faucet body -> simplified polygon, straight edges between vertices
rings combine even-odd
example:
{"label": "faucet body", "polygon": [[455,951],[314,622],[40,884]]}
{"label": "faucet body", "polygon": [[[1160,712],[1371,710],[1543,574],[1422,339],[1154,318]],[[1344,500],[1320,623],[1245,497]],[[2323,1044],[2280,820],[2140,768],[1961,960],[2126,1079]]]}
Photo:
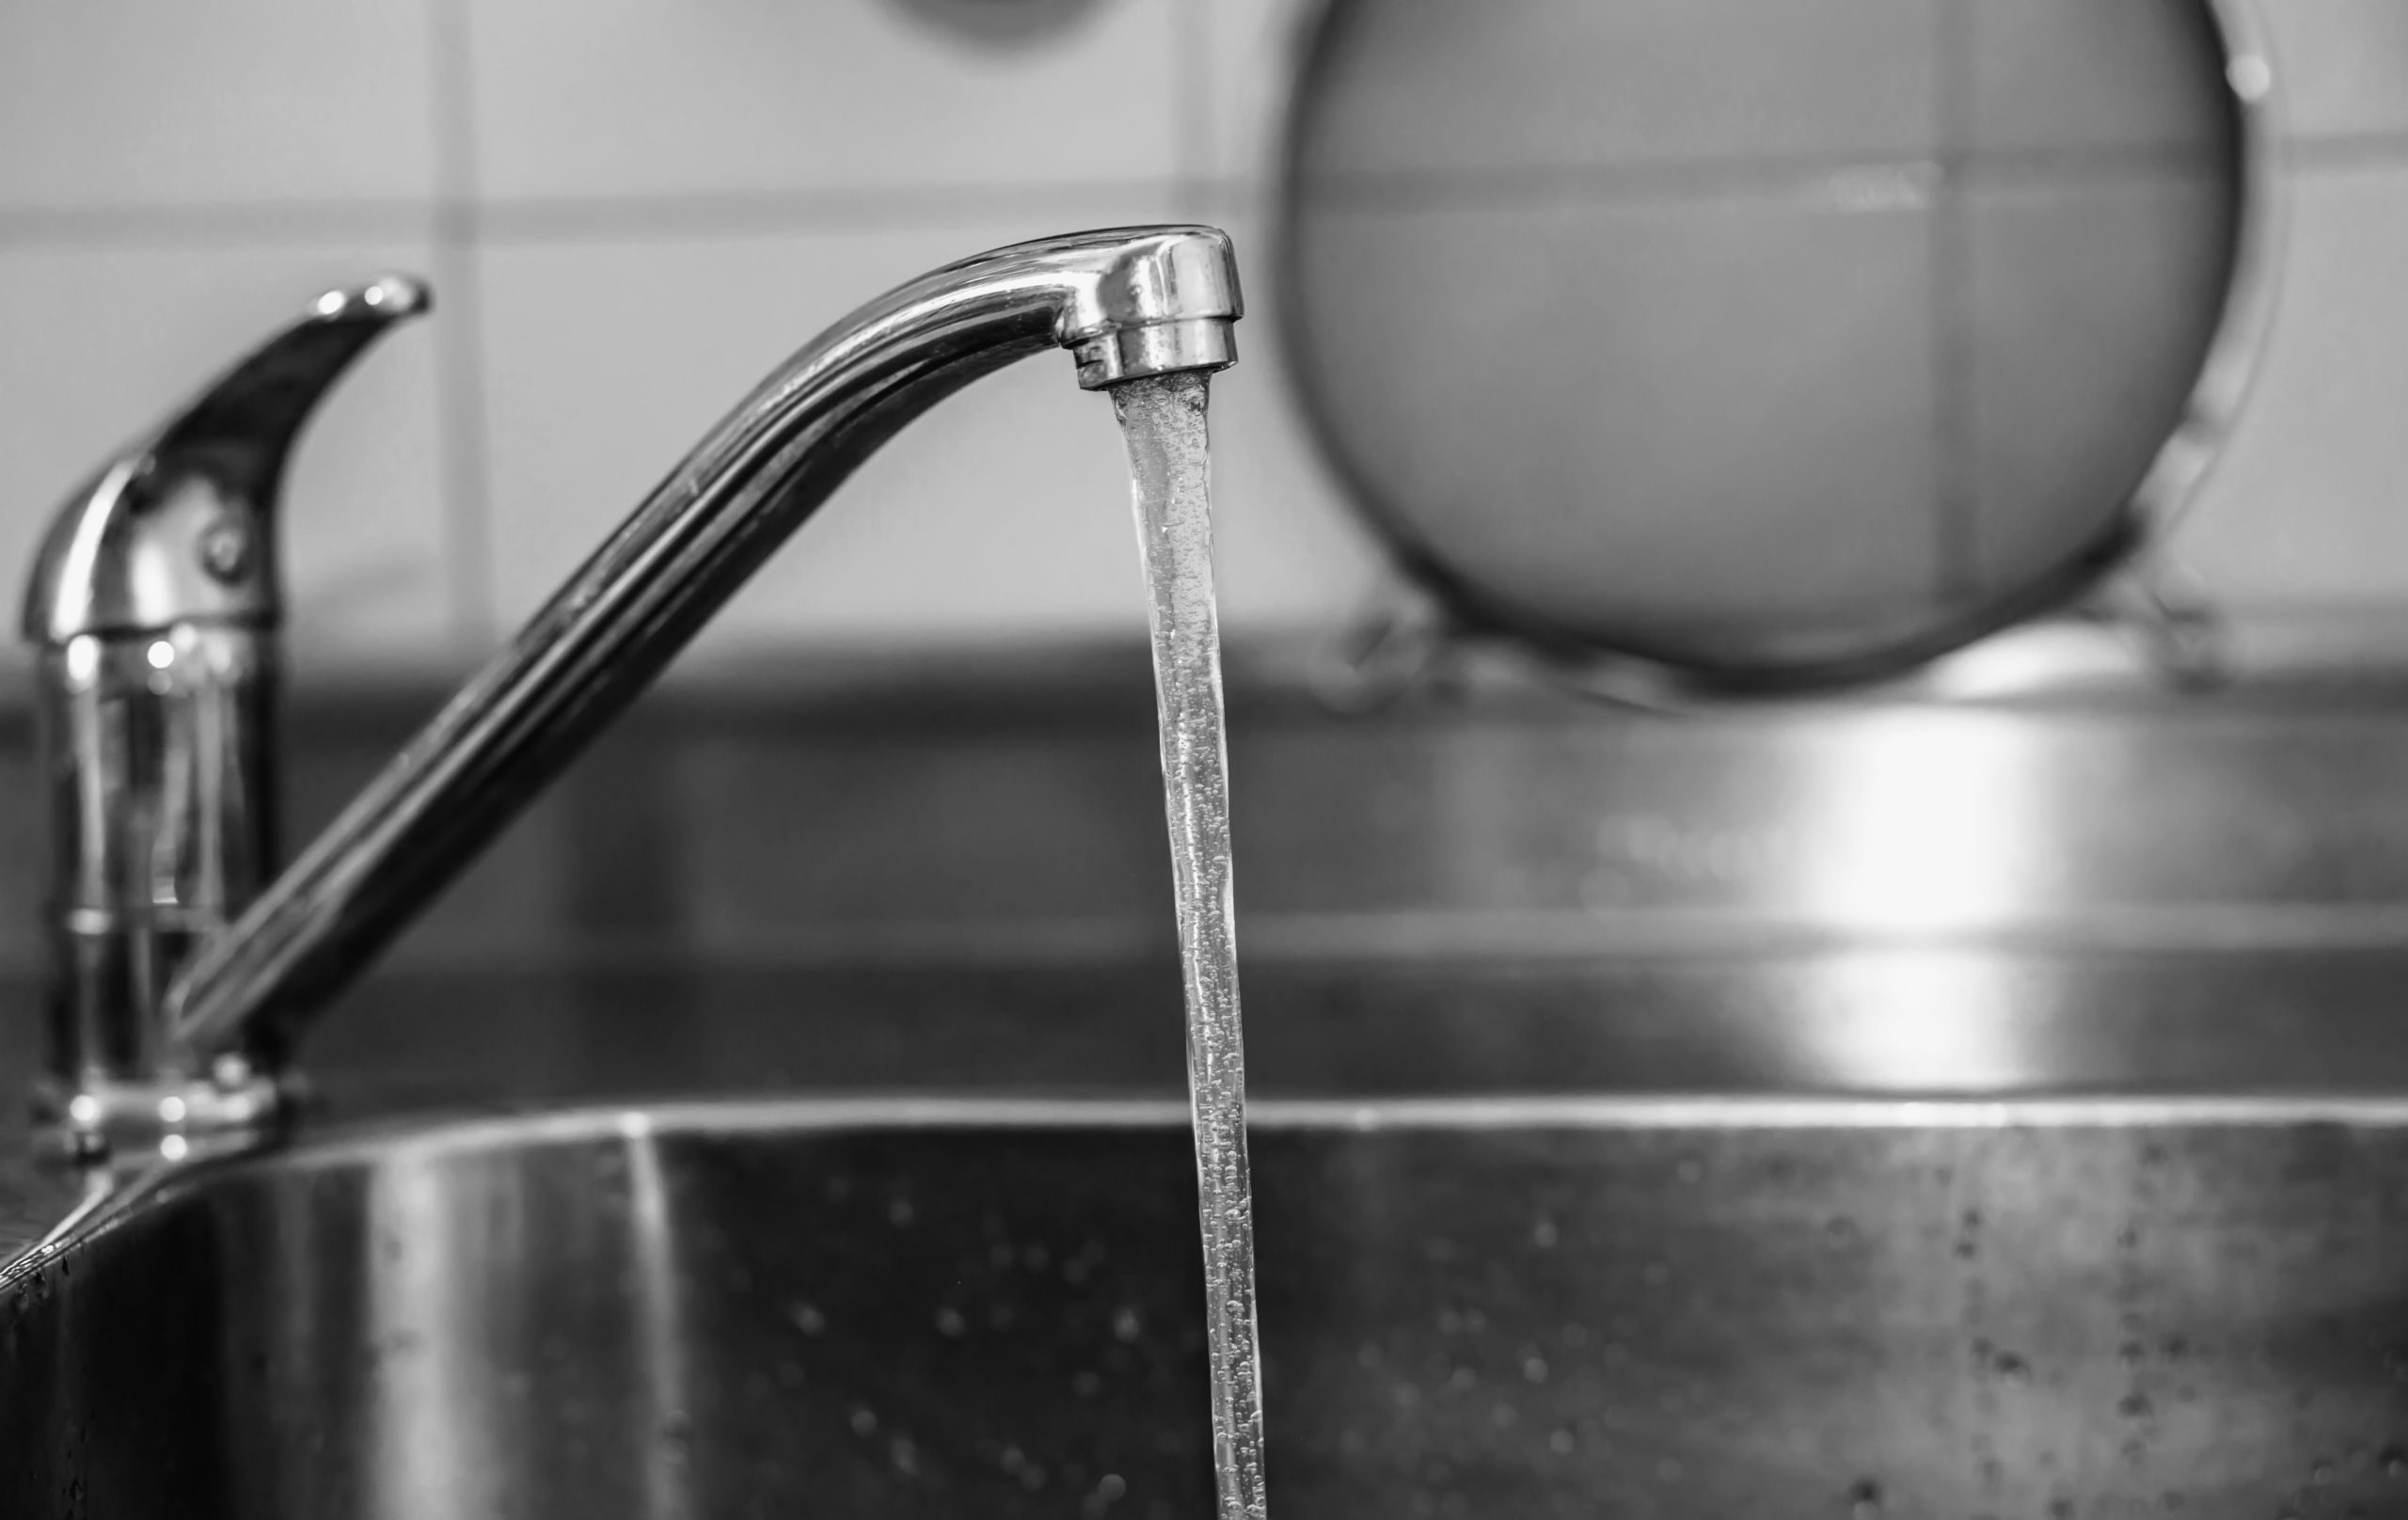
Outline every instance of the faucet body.
{"label": "faucet body", "polygon": [[925,409],[983,374],[1045,348],[1069,349],[1080,386],[1092,389],[1165,372],[1218,369],[1236,359],[1231,329],[1243,308],[1228,236],[1205,227],[1148,227],[1083,233],[1022,244],[959,261],[896,289],[813,340],[759,386],[686,457],[518,634],[232,925],[206,941],[164,995],[169,1038],[199,1062],[271,1068],[284,1060],[303,1021],[321,1008],[617,713],[629,704],[765,559],[879,446]]}
{"label": "faucet body", "polygon": [[163,1016],[167,984],[204,938],[222,929],[259,894],[274,866],[277,846],[275,726],[282,599],[275,527],[285,461],[297,434],[327,389],[381,331],[426,308],[424,288],[398,277],[328,295],[105,464],[57,513],[38,553],[24,613],[24,633],[36,647],[36,725],[48,803],[48,1065],[36,1100],[51,1116],[50,1139],[85,1161],[103,1161],[126,1128],[155,1125],[159,1104],[253,1110],[261,1099],[239,1079],[188,1092],[201,1073]]}

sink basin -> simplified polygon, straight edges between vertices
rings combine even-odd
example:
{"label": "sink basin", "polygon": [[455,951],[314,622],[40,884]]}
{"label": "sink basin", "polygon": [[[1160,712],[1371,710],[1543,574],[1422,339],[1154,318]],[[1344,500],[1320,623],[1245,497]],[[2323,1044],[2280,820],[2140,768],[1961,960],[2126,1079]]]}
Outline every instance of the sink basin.
{"label": "sink basin", "polygon": [[[2242,1515],[2408,1513],[2408,1107],[2371,1100],[1941,1100],[1457,1098],[1262,1102],[1255,1155],[1274,1502],[1293,1516]],[[1200,1515],[1212,1512],[1192,1162],[1178,1103],[923,1097],[625,1105],[333,1132],[283,1153],[203,1167],[0,1297],[0,1514],[84,1516]]]}

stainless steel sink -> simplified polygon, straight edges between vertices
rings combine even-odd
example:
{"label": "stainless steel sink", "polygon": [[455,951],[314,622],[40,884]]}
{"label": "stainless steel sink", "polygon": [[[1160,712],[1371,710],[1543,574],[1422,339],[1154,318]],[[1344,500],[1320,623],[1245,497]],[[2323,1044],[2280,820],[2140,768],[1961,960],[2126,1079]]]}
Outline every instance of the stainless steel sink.
{"label": "stainless steel sink", "polygon": [[[1255,1156],[1275,1503],[1289,1515],[2276,1516],[2408,1514],[2408,1104],[2303,1100],[1903,1100],[1458,1098],[1264,1101]],[[0,1298],[0,1514],[32,1516],[1203,1515],[1211,1510],[1192,1159],[1177,1102],[918,1098],[654,1104],[361,1130],[199,1171]]]}
{"label": "stainless steel sink", "polygon": [[[1259,706],[1238,732],[1244,917],[1274,1503],[1284,1516],[1757,1515],[1837,1520],[2408,1516],[2408,703],[2334,702],[1943,715],[1811,712],[1669,725],[1555,710],[1408,711],[1341,725],[1295,705]],[[1124,689],[1067,683],[1039,719],[932,700],[669,708],[572,780],[310,1042],[308,1075],[325,1105],[290,1150],[201,1168],[35,1277],[0,1288],[0,1516],[1207,1515],[1211,1511],[1193,1181],[1145,671]],[[49,1219],[0,1124],[0,1242]],[[39,1065],[33,999],[0,997],[0,1085]]]}

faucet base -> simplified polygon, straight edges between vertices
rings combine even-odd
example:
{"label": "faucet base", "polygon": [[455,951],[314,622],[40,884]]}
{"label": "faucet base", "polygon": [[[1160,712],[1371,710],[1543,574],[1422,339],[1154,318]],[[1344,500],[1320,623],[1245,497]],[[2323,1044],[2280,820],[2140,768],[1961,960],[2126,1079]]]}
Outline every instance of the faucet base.
{"label": "faucet base", "polygon": [[286,1094],[244,1059],[222,1057],[207,1078],[166,1076],[146,1080],[91,1078],[71,1085],[53,1081],[36,1088],[35,1129],[39,1152],[45,1161],[93,1174],[182,1163],[247,1149],[275,1136],[287,1107]]}

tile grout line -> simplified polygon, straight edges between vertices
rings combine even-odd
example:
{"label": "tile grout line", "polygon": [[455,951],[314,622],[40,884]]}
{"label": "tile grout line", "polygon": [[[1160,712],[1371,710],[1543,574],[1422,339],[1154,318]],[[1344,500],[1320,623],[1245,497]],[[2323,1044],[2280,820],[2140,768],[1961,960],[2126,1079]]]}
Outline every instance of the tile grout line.
{"label": "tile grout line", "polygon": [[426,0],[432,51],[431,103],[438,182],[434,222],[437,285],[437,340],[444,555],[449,579],[448,614],[450,641],[461,656],[480,652],[492,641],[498,623],[482,302],[473,82],[466,0]]}
{"label": "tile grout line", "polygon": [[[438,193],[432,210],[473,224],[460,233],[483,248],[503,243],[607,241],[625,238],[889,231],[951,224],[1051,205],[1069,210],[1160,190],[1162,176],[1138,177],[1032,185],[943,184],[897,189],[850,189],[482,199],[464,194]],[[408,236],[423,232],[430,206],[420,199],[214,202],[182,206],[120,205],[0,210],[0,246],[188,246],[198,244],[277,245],[343,237]],[[1192,182],[1207,194],[1227,195],[1236,183],[1199,174]]]}

